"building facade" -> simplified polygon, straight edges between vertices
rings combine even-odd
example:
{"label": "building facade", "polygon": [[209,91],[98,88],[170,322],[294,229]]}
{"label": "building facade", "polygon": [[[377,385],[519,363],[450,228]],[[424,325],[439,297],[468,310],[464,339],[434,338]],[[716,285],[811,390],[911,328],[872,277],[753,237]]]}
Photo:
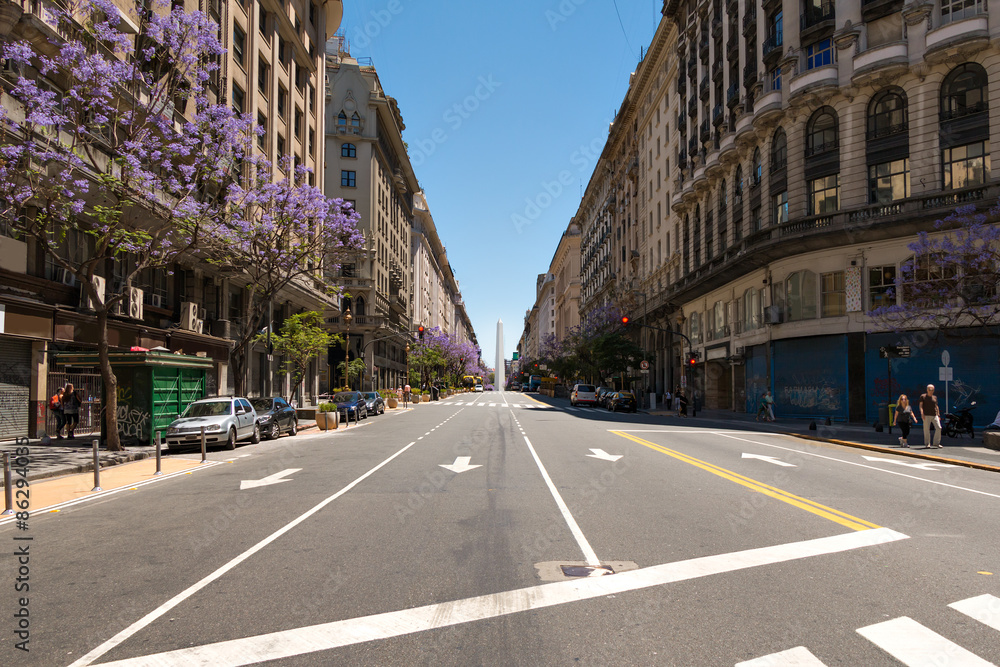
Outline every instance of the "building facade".
{"label": "building facade", "polygon": [[[304,0],[239,2],[221,0],[203,5],[185,3],[187,10],[203,9],[219,26],[219,35],[227,50],[209,84],[211,98],[257,118],[265,128],[257,149],[273,161],[287,155],[319,173],[324,162],[322,97],[323,43],[339,23],[343,4],[337,0],[318,5]],[[54,431],[54,417],[45,410],[46,398],[68,380],[86,392],[78,435],[99,430],[100,381],[97,369],[61,366],[55,352],[96,351],[95,317],[82,296],[82,286],[31,242],[18,239],[7,224],[0,222],[0,379],[0,440]],[[221,275],[213,266],[192,255],[168,270],[145,271],[131,284],[134,289],[123,310],[110,318],[108,339],[113,351],[159,347],[208,357],[214,361],[205,389],[208,394],[228,392],[234,383],[228,357],[233,339],[243,325],[245,280],[239,275]],[[42,40],[57,38],[44,16],[45,4],[1,1],[0,38]],[[253,353],[245,381],[249,394],[292,393],[278,354],[270,358],[262,348]],[[330,309],[336,306],[322,291],[296,284],[289,287],[275,305],[273,321],[277,327],[286,316],[307,309]],[[111,262],[95,271],[112,294],[124,291],[119,263]],[[75,263],[93,252],[86,238],[74,238],[72,229],[64,249]],[[305,399],[317,392],[316,373],[312,373],[301,388]],[[16,81],[15,73],[3,71],[2,86],[11,87]],[[121,3],[123,16],[134,12],[134,5]],[[58,92],[58,82],[39,79],[41,83]],[[173,109],[175,121],[183,122],[185,110]]]}
{"label": "building facade", "polygon": [[[985,210],[998,196],[989,148],[997,122],[1000,9],[986,2],[818,1],[773,0],[762,2],[667,0],[654,42],[637,68],[577,215],[583,229],[581,313],[611,301],[655,327],[640,338],[656,359],[651,377],[655,391],[686,383],[706,407],[753,412],[765,388],[774,391],[780,415],[872,422],[880,405],[937,380],[944,359],[951,359],[959,403],[997,393],[998,343],[991,331],[888,331],[867,314],[878,306],[902,303],[893,282],[913,253],[907,246],[962,204]],[[891,385],[881,346],[910,343],[914,356],[893,362]],[[621,207],[634,157],[637,161],[634,217]],[[698,356],[693,372],[685,362],[691,350]]]}

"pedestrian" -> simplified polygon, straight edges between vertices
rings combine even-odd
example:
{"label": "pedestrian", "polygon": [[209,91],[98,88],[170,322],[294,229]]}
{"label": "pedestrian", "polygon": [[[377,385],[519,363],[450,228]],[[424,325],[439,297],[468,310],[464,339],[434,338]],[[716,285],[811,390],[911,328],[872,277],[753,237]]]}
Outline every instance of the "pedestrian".
{"label": "pedestrian", "polygon": [[82,399],[79,391],[75,389],[73,383],[67,383],[65,387],[62,399],[62,404],[67,432],[67,436],[70,440],[75,438],[75,429],[79,422],[79,411],[82,404]]}
{"label": "pedestrian", "polygon": [[65,415],[63,410],[62,399],[65,391],[65,387],[59,387],[56,392],[49,400],[48,406],[50,410],[54,415],[56,419],[56,429],[57,439],[63,439],[62,430],[66,423]]}
{"label": "pedestrian", "polygon": [[[926,392],[920,396],[919,403],[920,418],[923,422],[923,429],[925,448],[942,448],[941,442],[941,427],[940,410],[937,399],[934,394],[935,386],[929,383],[926,388]],[[931,440],[931,428],[932,424],[934,428],[933,444]]]}
{"label": "pedestrian", "polygon": [[776,421],[774,410],[774,405],[775,401],[769,389],[764,394],[762,401],[767,413],[767,421],[772,422]]}
{"label": "pedestrian", "polygon": [[676,398],[678,405],[678,416],[683,417],[687,417],[688,404],[688,400],[683,391],[679,390],[676,394]]}
{"label": "pedestrian", "polygon": [[672,407],[672,395],[668,387],[664,393],[663,400],[663,404],[668,412]]}
{"label": "pedestrian", "polygon": [[680,417],[680,401],[681,387],[678,385],[675,389],[673,396],[673,410],[676,415]]}
{"label": "pedestrian", "polygon": [[908,397],[902,393],[897,400],[896,406],[895,423],[899,428],[902,435],[899,439],[899,445],[904,448],[909,448],[908,437],[911,426],[911,424],[916,420],[908,401]]}

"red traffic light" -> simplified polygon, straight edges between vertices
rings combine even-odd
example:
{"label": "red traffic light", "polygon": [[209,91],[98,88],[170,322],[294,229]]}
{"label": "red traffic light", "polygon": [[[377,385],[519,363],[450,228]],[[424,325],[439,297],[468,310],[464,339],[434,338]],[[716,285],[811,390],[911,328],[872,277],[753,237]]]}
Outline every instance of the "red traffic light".
{"label": "red traffic light", "polygon": [[627,325],[629,323],[630,319],[628,316],[622,316],[621,321],[623,325]]}
{"label": "red traffic light", "polygon": [[697,363],[697,356],[693,353],[691,354],[690,354],[688,358],[688,362],[690,366],[695,366]]}

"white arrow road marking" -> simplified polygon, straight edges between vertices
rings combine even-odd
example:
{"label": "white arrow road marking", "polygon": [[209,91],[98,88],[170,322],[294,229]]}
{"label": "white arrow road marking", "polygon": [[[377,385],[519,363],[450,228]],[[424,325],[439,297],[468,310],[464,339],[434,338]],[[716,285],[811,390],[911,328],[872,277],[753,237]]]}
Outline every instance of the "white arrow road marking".
{"label": "white arrow road marking", "polygon": [[609,454],[602,449],[595,449],[591,448],[590,450],[592,453],[585,456],[609,461],[614,462],[620,459],[624,455],[613,455]]}
{"label": "white arrow road marking", "polygon": [[[336,621],[128,659],[104,664],[108,666],[209,665],[216,667],[247,665],[395,637],[533,610],[545,608],[724,573],[875,546],[905,539],[905,535],[883,527],[811,540],[698,558],[623,572],[612,575],[563,581],[368,616]],[[103,652],[90,654],[73,665],[89,664]]]}
{"label": "white arrow road marking", "polygon": [[450,465],[446,464],[440,464],[440,467],[442,467],[456,473],[460,473],[480,467],[482,465],[470,465],[471,457],[457,457],[454,463]]}
{"label": "white arrow road marking", "polygon": [[746,453],[742,453],[742,459],[756,459],[765,461],[783,467],[797,467],[796,465],[785,462],[773,457]]}
{"label": "white arrow road marking", "polygon": [[934,471],[936,467],[940,468],[957,467],[950,464],[930,462],[918,463],[913,463],[885,458],[864,456],[862,457],[868,461],[875,461],[905,466],[923,470]]}
{"label": "white arrow road marking", "polygon": [[263,478],[259,480],[242,480],[240,486],[240,490],[265,486],[290,481],[282,478],[300,471],[302,469],[287,469]]}

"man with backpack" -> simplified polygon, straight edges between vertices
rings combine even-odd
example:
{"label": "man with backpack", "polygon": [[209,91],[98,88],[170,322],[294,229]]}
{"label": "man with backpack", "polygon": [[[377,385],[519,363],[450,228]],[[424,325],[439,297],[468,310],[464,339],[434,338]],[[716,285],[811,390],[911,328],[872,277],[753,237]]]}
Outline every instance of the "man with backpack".
{"label": "man with backpack", "polygon": [[63,387],[59,387],[54,395],[49,399],[48,408],[55,415],[56,421],[56,429],[57,439],[63,439],[62,430],[66,423],[65,416],[62,403],[62,399],[65,391]]}

